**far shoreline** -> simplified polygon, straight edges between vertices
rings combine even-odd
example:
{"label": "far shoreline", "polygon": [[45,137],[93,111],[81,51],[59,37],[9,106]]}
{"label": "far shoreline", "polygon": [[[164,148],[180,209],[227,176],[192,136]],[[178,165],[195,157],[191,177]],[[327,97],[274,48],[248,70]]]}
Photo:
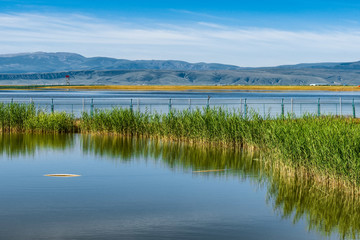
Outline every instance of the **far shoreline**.
{"label": "far shoreline", "polygon": [[125,91],[188,91],[192,90],[205,91],[237,90],[248,91],[333,91],[338,92],[349,91],[347,92],[356,91],[360,91],[360,86],[291,86],[255,85],[224,85],[220,86],[210,85],[69,85],[71,86],[65,85],[0,85],[0,90],[85,90],[100,91],[104,90]]}

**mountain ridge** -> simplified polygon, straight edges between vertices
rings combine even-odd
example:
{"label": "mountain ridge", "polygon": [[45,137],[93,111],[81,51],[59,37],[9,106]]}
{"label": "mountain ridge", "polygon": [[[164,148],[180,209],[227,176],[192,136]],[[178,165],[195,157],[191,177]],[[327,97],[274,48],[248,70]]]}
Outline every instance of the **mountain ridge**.
{"label": "mountain ridge", "polygon": [[175,60],[132,60],[103,57],[92,57],[88,58],[76,53],[58,52],[53,53],[39,52],[31,53],[8,54],[0,55],[0,73],[32,73],[49,72],[64,71],[87,70],[146,70],[144,69],[159,70],[236,70],[241,69],[239,66],[214,63],[206,63],[202,62],[196,63],[190,63],[185,61]]}
{"label": "mountain ridge", "polygon": [[[50,53],[39,52],[26,54],[28,53],[0,55],[0,85],[11,84],[65,84],[65,76],[69,74],[72,84],[98,84],[105,85],[109,84],[122,85],[307,85],[311,84],[324,85],[360,85],[360,62],[332,63],[306,63],[294,65],[286,65],[274,67],[250,68],[214,63],[189,63],[184,61],[168,60],[131,60],[100,57],[87,58],[79,54],[67,53]],[[40,66],[39,68],[34,70],[34,66]]]}

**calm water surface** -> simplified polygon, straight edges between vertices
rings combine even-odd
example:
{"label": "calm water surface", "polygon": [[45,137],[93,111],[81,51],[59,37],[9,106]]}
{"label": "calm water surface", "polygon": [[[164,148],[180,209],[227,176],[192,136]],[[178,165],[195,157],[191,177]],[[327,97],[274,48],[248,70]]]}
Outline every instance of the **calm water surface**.
{"label": "calm water surface", "polygon": [[[4,134],[0,136],[0,239],[329,239],[337,239],[343,236],[356,237],[360,227],[358,202],[353,199],[348,199],[335,191],[326,193],[316,187],[310,182],[284,178],[280,173],[266,167],[258,154],[236,150],[228,150],[185,144],[108,136]],[[70,173],[83,175],[75,178],[56,178],[42,176],[50,173]],[[194,171],[221,169],[226,171],[201,173]]]}

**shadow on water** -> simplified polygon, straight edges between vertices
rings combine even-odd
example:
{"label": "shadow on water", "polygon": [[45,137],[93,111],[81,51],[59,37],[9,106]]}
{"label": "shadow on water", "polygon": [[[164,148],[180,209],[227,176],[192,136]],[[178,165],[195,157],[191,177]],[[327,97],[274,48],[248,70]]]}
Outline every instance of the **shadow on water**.
{"label": "shadow on water", "polygon": [[[0,136],[0,153],[15,156],[23,154],[33,154],[38,148],[44,148],[66,150],[76,145],[79,141],[84,154],[89,154],[113,161],[130,162],[140,158],[160,164],[177,171],[224,170],[215,172],[193,173],[209,177],[232,177],[248,180],[258,186],[267,188],[267,201],[273,208],[274,212],[283,218],[291,220],[295,224],[302,219],[306,220],[309,231],[316,231],[325,236],[337,236],[341,238],[358,238],[360,229],[360,197],[345,193],[339,188],[327,188],[318,186],[315,181],[300,174],[289,173],[286,169],[275,164],[264,161],[265,157],[256,152],[251,152],[239,149],[233,149],[203,145],[189,144],[177,142],[115,136],[87,135],[46,135],[6,134]],[[80,137],[80,141],[75,140]]]}

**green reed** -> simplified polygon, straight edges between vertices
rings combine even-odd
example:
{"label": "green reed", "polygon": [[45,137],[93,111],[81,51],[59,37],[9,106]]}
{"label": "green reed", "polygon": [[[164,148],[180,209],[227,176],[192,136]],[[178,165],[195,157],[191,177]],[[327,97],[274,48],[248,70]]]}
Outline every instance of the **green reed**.
{"label": "green reed", "polygon": [[228,111],[221,108],[173,111],[167,114],[134,112],[129,109],[120,109],[116,108],[112,110],[96,110],[92,117],[86,113],[82,115],[80,128],[84,132],[108,132],[126,135],[163,137],[188,141],[219,143],[226,145],[253,146],[261,149],[272,155],[276,156],[294,167],[303,166],[337,178],[341,177],[356,183],[360,183],[360,126],[357,120],[349,118],[330,116],[317,117],[312,115],[308,115],[295,119],[290,116],[282,116],[272,119],[268,117],[264,118],[254,112],[247,117],[236,111]]}
{"label": "green reed", "polygon": [[93,114],[84,113],[78,120],[71,114],[60,112],[49,113],[45,111],[37,110],[33,104],[4,103],[0,105],[0,126],[3,131],[60,132],[100,132],[134,136],[147,136],[198,142],[218,144],[222,146],[252,146],[295,167],[302,166],[332,177],[349,180],[353,183],[360,183],[360,126],[356,119],[331,116],[320,117],[308,115],[295,119],[290,116],[280,116],[276,118],[262,117],[254,112],[245,117],[239,112],[226,110],[222,108],[215,108],[178,111],[172,111],[168,114],[133,111],[129,109],[114,108],[110,110],[95,110]]}
{"label": "green reed", "polygon": [[42,132],[73,132],[75,126],[74,123],[75,119],[73,115],[62,112],[47,113],[46,111],[41,110],[37,110],[34,104],[8,103],[10,104],[0,103],[0,126],[2,131],[19,132],[23,131]]}
{"label": "green reed", "polygon": [[253,128],[252,124],[257,126],[259,121],[263,121],[263,119],[254,114],[251,121],[245,119],[240,113],[226,111],[221,108],[211,109],[206,110],[200,109],[192,111],[187,110],[181,111],[172,111],[168,114],[134,112],[129,109],[121,109],[115,108],[111,110],[96,110],[92,117],[87,112],[82,115],[80,127],[82,131],[98,132],[100,131],[111,132],[129,135],[142,135],[157,136],[181,139],[209,141],[219,141],[229,143],[239,143],[248,142],[253,143],[253,135],[257,135],[259,128]]}

